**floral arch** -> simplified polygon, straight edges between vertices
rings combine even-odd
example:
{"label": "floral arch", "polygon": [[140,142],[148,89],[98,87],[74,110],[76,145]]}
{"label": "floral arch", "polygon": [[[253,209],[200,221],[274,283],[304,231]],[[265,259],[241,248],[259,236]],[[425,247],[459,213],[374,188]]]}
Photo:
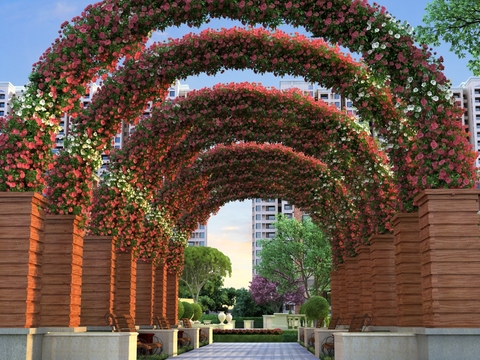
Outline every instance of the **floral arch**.
{"label": "floral arch", "polygon": [[[370,235],[390,228],[389,219],[394,213],[396,193],[386,159],[382,156],[371,137],[351,118],[322,102],[316,102],[295,91],[283,92],[272,89],[268,90],[259,85],[243,84],[219,85],[212,89],[205,89],[191,93],[189,97],[153,109],[152,116],[141,121],[124,149],[114,154],[110,164],[111,173],[104,185],[99,189],[93,213],[92,226],[97,234],[118,234],[118,220],[126,217],[125,211],[134,203],[138,205],[138,212],[145,198],[152,199],[155,193],[164,186],[165,180],[174,180],[182,168],[190,165],[202,153],[217,144],[228,144],[240,141],[254,141],[258,143],[280,143],[320,160],[329,166],[331,176],[342,181],[353,206],[361,211],[350,217],[342,211],[343,215],[355,230],[349,232],[353,243],[365,243]],[[180,207],[192,202],[192,198],[173,196],[172,200]],[[139,201],[135,199],[128,200],[131,185],[144,196]],[[202,191],[202,185],[188,180],[192,191]],[[171,207],[165,207],[165,214],[177,218]],[[116,190],[112,191],[112,181]]]}
{"label": "floral arch", "polygon": [[[344,242],[343,233],[353,234],[358,231],[354,220],[359,210],[355,205],[343,182],[332,175],[327,166],[317,159],[305,155],[279,144],[236,143],[229,145],[219,145],[199,155],[191,165],[183,168],[174,180],[165,184],[156,196],[155,205],[167,211],[176,221],[176,226],[187,231],[193,231],[199,223],[206,222],[211,213],[217,212],[221,206],[230,201],[254,198],[281,198],[289,201],[309,213],[314,221],[330,236],[337,261],[355,253],[355,247],[360,244],[353,241]],[[349,225],[345,227],[344,217],[351,219]],[[177,201],[180,197],[184,201]]]}
{"label": "floral arch", "polygon": [[[15,106],[15,116],[4,126],[0,151],[2,164],[0,190],[41,190],[44,184],[43,173],[53,165],[50,150],[51,138],[58,129],[58,118],[63,111],[79,111],[75,107],[88,82],[113,70],[122,56],[139,59],[148,34],[153,28],[162,29],[185,22],[191,25],[199,25],[211,17],[228,17],[250,23],[260,23],[273,27],[282,21],[297,26],[302,26],[313,34],[361,53],[370,70],[363,73],[365,77],[355,78],[357,84],[367,80],[368,86],[373,86],[372,91],[350,92],[348,80],[338,85],[345,95],[355,101],[358,107],[372,112],[374,119],[381,118],[386,110],[400,121],[389,121],[379,134],[398,138],[389,144],[392,154],[400,154],[405,166],[393,162],[393,170],[404,177],[400,183],[407,209],[411,208],[413,196],[424,188],[452,187],[459,188],[472,186],[475,180],[474,155],[464,135],[459,121],[460,111],[454,105],[448,89],[449,85],[442,73],[441,61],[433,58],[426,48],[416,48],[407,26],[400,24],[381,8],[371,6],[364,1],[332,0],[275,2],[263,0],[233,3],[214,1],[204,3],[197,0],[174,3],[145,0],[141,1],[107,0],[86,8],[82,16],[62,25],[62,35],[34,66],[34,71],[26,93]],[[59,163],[58,168],[70,167],[69,176],[75,177],[75,168],[96,158],[89,159],[89,149],[101,150],[102,142],[94,141],[95,131],[86,126],[82,141],[72,148],[72,154],[67,163]],[[377,93],[374,88],[386,97],[379,108],[375,108],[370,96]],[[100,105],[112,116],[115,111],[113,99]],[[77,204],[67,196],[67,203],[63,211],[73,213]],[[88,191],[83,183],[75,183],[73,194]],[[68,188],[68,179],[59,177],[57,181]],[[270,42],[263,45],[263,52],[268,54]],[[401,123],[406,133],[396,131]],[[301,67],[307,68],[317,64],[305,63]],[[406,118],[401,120],[397,114],[402,114]],[[391,112],[391,104],[398,109]],[[110,136],[102,130],[102,137]],[[108,128],[108,124],[103,122],[102,127]]]}

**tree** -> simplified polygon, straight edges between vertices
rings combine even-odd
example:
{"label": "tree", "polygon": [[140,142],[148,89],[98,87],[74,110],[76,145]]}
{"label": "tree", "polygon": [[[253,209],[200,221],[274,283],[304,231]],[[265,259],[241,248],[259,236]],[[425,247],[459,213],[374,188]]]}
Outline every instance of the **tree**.
{"label": "tree", "polygon": [[232,315],[234,318],[239,317],[259,317],[265,314],[272,314],[276,311],[268,304],[257,304],[252,297],[251,292],[244,288],[236,289],[236,300],[235,305],[232,311]]}
{"label": "tree", "polygon": [[250,288],[249,288],[251,296],[257,305],[262,305],[270,307],[273,311],[271,312],[281,312],[285,302],[298,303],[304,300],[303,292],[304,294],[303,288],[297,288],[297,291],[289,291],[280,293],[278,290],[278,282],[273,282],[256,274],[250,283]]}
{"label": "tree", "polygon": [[313,295],[322,295],[329,285],[332,259],[331,248],[329,241],[323,233],[309,218],[300,222],[295,219],[289,219],[279,214],[275,223],[276,233],[274,238],[262,241],[262,249],[260,253],[262,261],[255,267],[258,274],[276,284],[278,294],[284,294],[290,292],[299,292],[304,289],[305,299],[309,298]]}
{"label": "tree", "polygon": [[230,276],[232,271],[230,259],[218,250],[210,247],[194,246],[190,246],[185,249],[184,258],[185,256],[184,266],[184,270],[180,280],[188,289],[195,303],[197,303],[202,288],[206,283],[207,281],[219,276],[221,277]]}
{"label": "tree", "polygon": [[451,44],[451,50],[460,58],[464,58],[467,52],[474,58],[468,62],[468,68],[473,71],[475,75],[480,75],[480,2],[472,0],[434,0],[426,6],[426,13],[422,19],[427,26],[420,26],[416,28],[416,34],[418,42],[439,46],[441,38],[446,42]]}

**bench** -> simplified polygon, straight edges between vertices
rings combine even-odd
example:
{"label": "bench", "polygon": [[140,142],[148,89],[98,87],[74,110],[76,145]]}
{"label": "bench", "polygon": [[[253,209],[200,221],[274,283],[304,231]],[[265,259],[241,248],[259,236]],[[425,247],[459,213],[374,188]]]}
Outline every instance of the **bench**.
{"label": "bench", "polygon": [[[366,327],[370,325],[373,319],[372,315],[367,313],[362,316],[360,315],[353,315],[349,327],[348,332],[360,332],[364,331]],[[321,345],[321,350],[323,354],[330,357],[334,357],[334,336],[332,335],[324,339]]]}
{"label": "bench", "polygon": [[[191,343],[191,338],[184,332],[180,330],[179,329],[177,343],[179,347],[186,347],[190,345]],[[158,328],[163,330],[167,330],[171,329],[169,322],[165,317],[161,316],[155,316],[154,318],[155,324]]]}
{"label": "bench", "polygon": [[[200,329],[199,338],[200,343],[203,343],[207,341],[208,340],[208,336],[203,329]],[[186,318],[182,318],[182,320],[184,328],[192,328],[192,325],[190,319]]]}
{"label": "bench", "polygon": [[[160,354],[163,348],[162,344],[159,340],[155,338],[154,334],[148,333],[143,334],[139,334],[137,338],[137,355],[141,355]],[[133,319],[130,315],[126,314],[122,314],[120,317],[112,313],[108,313],[105,315],[105,319],[108,326],[111,326],[114,332],[137,332]]]}

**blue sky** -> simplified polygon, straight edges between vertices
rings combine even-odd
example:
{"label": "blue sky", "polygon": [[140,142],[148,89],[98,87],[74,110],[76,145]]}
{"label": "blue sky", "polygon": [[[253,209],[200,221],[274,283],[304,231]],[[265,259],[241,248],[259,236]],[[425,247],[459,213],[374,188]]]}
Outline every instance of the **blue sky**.
{"label": "blue sky", "polygon": [[[15,85],[23,85],[27,83],[32,66],[56,38],[62,22],[80,14],[87,5],[95,2],[90,0],[17,0],[11,1],[1,0],[3,17],[1,22],[2,44],[0,54],[0,81],[9,81]],[[226,278],[225,286],[247,287],[251,277],[251,201],[229,203],[223,207],[218,214],[211,218],[208,225],[208,236],[209,246],[216,247],[232,259],[233,271],[232,278]],[[190,77],[181,81],[194,89],[212,86],[220,82],[224,83],[245,81],[259,82],[265,85],[278,87],[280,79],[268,74],[259,76],[250,71],[228,71],[218,76],[206,76]],[[398,19],[408,21],[413,27],[420,24],[428,0],[379,0],[378,3],[386,7],[388,11]],[[454,54],[449,52],[449,46],[445,45],[435,50],[444,57],[445,73],[455,86],[468,79],[472,75],[466,67],[467,60],[457,58]],[[154,40],[159,41],[169,38],[180,37],[190,32],[200,31],[183,26],[178,28],[169,28],[163,33],[154,33]],[[229,28],[241,24],[227,20],[215,20],[201,28]],[[302,29],[295,30],[289,27],[281,29],[287,32],[297,31],[302,33]]]}

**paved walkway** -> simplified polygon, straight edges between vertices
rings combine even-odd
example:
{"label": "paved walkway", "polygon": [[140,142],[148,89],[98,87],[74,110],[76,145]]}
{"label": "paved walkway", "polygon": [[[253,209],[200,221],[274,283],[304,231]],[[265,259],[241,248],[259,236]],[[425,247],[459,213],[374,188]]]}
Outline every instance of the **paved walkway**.
{"label": "paved walkway", "polygon": [[222,359],[237,360],[311,360],[318,359],[306,349],[297,343],[214,343],[180,355],[174,359],[205,360],[218,360]]}

